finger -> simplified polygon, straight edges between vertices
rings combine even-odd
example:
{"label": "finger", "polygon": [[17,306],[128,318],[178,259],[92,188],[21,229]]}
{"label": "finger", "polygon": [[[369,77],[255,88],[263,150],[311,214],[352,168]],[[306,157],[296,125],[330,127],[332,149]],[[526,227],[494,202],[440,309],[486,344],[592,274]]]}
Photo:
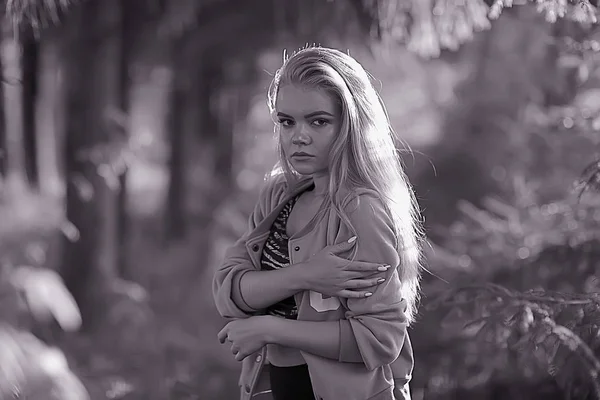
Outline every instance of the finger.
{"label": "finger", "polygon": [[373,272],[373,271],[368,272],[364,271],[354,271],[344,270],[342,277],[344,277],[348,280],[359,279],[367,279],[386,278],[386,277],[385,273],[377,271]]}
{"label": "finger", "polygon": [[228,326],[226,325],[217,335],[219,341],[222,345],[227,340],[228,330]]}
{"label": "finger", "polygon": [[239,351],[235,356],[235,360],[239,361],[243,361],[249,355],[242,351]]}
{"label": "finger", "polygon": [[352,279],[347,281],[344,285],[347,289],[364,289],[376,286],[384,282],[385,282],[385,278],[381,278],[361,279]]}
{"label": "finger", "polygon": [[372,292],[364,291],[355,291],[344,289],[339,292],[338,295],[340,297],[352,299],[366,298],[372,296]]}
{"label": "finger", "polygon": [[389,270],[390,266],[386,264],[374,263],[365,262],[357,261],[349,262],[345,269],[351,271],[367,272],[372,273],[381,272],[385,272]]}
{"label": "finger", "polygon": [[345,241],[329,246],[328,249],[332,254],[335,254],[350,250],[354,247],[357,241],[357,238],[358,237],[354,236],[347,241]]}

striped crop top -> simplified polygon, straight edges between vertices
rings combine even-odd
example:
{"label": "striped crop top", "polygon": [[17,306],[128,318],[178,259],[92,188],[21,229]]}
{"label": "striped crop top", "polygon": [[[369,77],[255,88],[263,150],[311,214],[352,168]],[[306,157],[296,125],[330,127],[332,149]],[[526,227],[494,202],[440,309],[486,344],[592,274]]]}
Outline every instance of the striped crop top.
{"label": "striped crop top", "polygon": [[[290,200],[283,208],[271,227],[269,235],[264,246],[261,258],[261,270],[273,270],[283,268],[289,266],[290,262],[288,246],[289,237],[286,232],[287,221],[294,205],[300,196],[300,194]],[[281,301],[272,305],[267,308],[267,314],[290,319],[297,319],[297,306],[293,297],[289,297]]]}

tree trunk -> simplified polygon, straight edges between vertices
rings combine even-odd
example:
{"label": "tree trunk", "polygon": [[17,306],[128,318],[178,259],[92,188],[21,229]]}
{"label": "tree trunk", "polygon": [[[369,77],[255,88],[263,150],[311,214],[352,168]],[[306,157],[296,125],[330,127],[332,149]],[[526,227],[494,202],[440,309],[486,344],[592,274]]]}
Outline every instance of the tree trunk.
{"label": "tree trunk", "polygon": [[229,88],[219,110],[219,132],[216,145],[218,157],[215,161],[215,171],[221,178],[226,186],[223,188],[227,193],[235,183],[235,167],[234,163],[236,151],[235,129],[238,123],[245,121],[251,106],[256,84],[260,79],[260,72],[255,63],[251,62],[248,58],[242,56],[225,62],[230,68],[226,70],[224,79],[228,84]]}
{"label": "tree trunk", "polygon": [[36,98],[36,134],[38,149],[39,183],[41,192],[55,196],[64,194],[63,176],[63,156],[62,145],[64,137],[64,109],[65,105],[64,86],[64,72],[62,68],[62,59],[60,55],[61,40],[58,29],[55,28],[43,35],[39,44],[39,73],[38,92]]}
{"label": "tree trunk", "polygon": [[[110,34],[118,29],[120,9],[120,0],[90,0],[74,6],[67,18],[68,42],[65,48],[66,70],[68,78],[65,83],[67,87],[66,155],[67,207],[67,219],[78,231],[78,240],[66,242],[62,274],[68,288],[74,296],[82,312],[84,329],[89,330],[101,323],[106,312],[108,287],[116,277],[117,187],[118,177],[111,170],[109,155],[101,150],[110,143],[111,135],[111,125],[105,115],[109,109],[118,109],[120,102],[120,76],[119,72],[120,36]],[[102,156],[91,157],[92,153],[99,151]]]}
{"label": "tree trunk", "polygon": [[[140,1],[136,2],[130,0],[121,3],[122,11],[121,39],[120,72],[120,89],[119,94],[120,102],[119,107],[121,111],[126,117],[127,126],[122,127],[128,143],[131,136],[130,125],[131,116],[130,113],[130,92],[132,84],[132,79],[130,71],[130,67],[132,63],[134,47],[135,19]],[[118,270],[121,277],[127,279],[131,279],[127,257],[128,251],[129,227],[130,223],[129,219],[127,199],[128,171],[128,165],[125,164],[119,176],[119,187],[117,203],[118,214],[117,216]]]}
{"label": "tree trunk", "polygon": [[489,58],[496,35],[496,30],[492,29],[486,31],[481,33],[483,37],[480,45],[475,64],[474,73],[474,81],[477,84],[484,84],[487,78],[487,71],[489,63]]}
{"label": "tree trunk", "polygon": [[184,68],[184,62],[180,58],[181,48],[174,49],[172,73],[168,102],[167,127],[167,134],[170,139],[170,152],[168,165],[169,173],[169,179],[166,210],[166,240],[176,240],[184,238],[187,232],[186,215],[187,207],[186,203],[185,154],[184,113],[187,78]]}
{"label": "tree trunk", "polygon": [[[213,155],[213,174],[214,184],[211,186],[216,189],[209,194],[209,207],[219,197],[222,187],[228,184],[222,180],[229,174],[230,166],[226,165],[227,153],[229,146],[230,140],[227,133],[223,134],[224,126],[220,112],[224,98],[222,91],[224,82],[221,69],[220,68],[221,64],[215,58],[207,60],[201,65],[200,72],[200,79],[198,87],[202,104],[200,106],[200,123],[201,127],[200,132],[203,138],[208,140],[212,148]],[[232,118],[229,114],[227,118]]]}
{"label": "tree trunk", "polygon": [[[255,65],[244,59],[233,59],[216,63],[204,71],[203,78],[207,85],[208,97],[212,103],[212,107],[206,107],[206,124],[205,128],[212,132],[214,151],[215,157],[213,167],[213,171],[218,188],[223,192],[229,192],[235,182],[234,156],[235,152],[235,130],[237,122],[245,119],[251,105],[252,97],[252,82],[257,82],[258,76]],[[230,68],[224,69],[225,64]]]}
{"label": "tree trunk", "polygon": [[238,96],[234,93],[229,93],[224,96],[215,95],[219,101],[217,124],[218,129],[218,133],[215,139],[215,152],[214,173],[216,178],[219,183],[219,187],[223,192],[227,192],[233,185],[234,178],[233,173],[233,153],[235,120],[238,111]]}
{"label": "tree trunk", "polygon": [[544,107],[563,106],[573,102],[579,90],[578,73],[578,67],[574,67],[566,68],[559,65],[558,60],[561,54],[561,46],[562,38],[568,36],[577,40],[583,41],[583,38],[579,38],[577,33],[568,31],[569,24],[564,20],[560,20],[550,26],[550,39],[547,46],[546,59],[546,64],[550,68],[543,92]]}
{"label": "tree trunk", "polygon": [[4,118],[6,155],[6,178],[5,182],[10,195],[17,196],[26,189],[25,157],[24,147],[22,109],[21,104],[22,89],[20,83],[22,79],[22,69],[20,64],[19,49],[19,45],[12,34],[5,26],[3,34],[1,54],[3,70],[3,82]]}
{"label": "tree trunk", "polygon": [[[1,96],[0,94],[0,189],[2,189],[4,181],[7,171],[7,138],[6,134],[5,111],[4,113],[5,105],[3,91]],[[0,56],[0,71],[4,72],[4,65],[2,58]],[[2,74],[2,78],[4,79],[4,73]]]}
{"label": "tree trunk", "polygon": [[30,29],[21,33],[21,44],[22,48],[21,61],[23,75],[21,100],[22,108],[24,148],[24,161],[26,174],[30,187],[37,190],[39,185],[38,148],[36,134],[36,123],[35,113],[36,99],[38,91],[38,76],[39,44]]}

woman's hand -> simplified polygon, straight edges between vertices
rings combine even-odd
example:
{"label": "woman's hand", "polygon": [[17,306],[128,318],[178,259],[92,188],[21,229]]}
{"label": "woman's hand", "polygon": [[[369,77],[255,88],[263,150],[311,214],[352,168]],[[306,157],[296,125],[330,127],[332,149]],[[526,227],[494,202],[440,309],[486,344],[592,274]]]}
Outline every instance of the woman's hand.
{"label": "woman's hand", "polygon": [[223,344],[227,341],[231,343],[231,350],[237,361],[241,361],[250,355],[258,351],[268,343],[268,337],[270,329],[276,317],[270,316],[256,316],[248,318],[235,320],[228,323],[218,334],[219,341]]}
{"label": "woman's hand", "polygon": [[310,290],[326,295],[335,297],[354,298],[369,297],[372,293],[368,289],[384,282],[383,273],[390,267],[381,264],[357,261],[351,261],[337,256],[337,254],[346,252],[352,249],[356,241],[356,237],[352,237],[349,241],[326,247],[308,260],[298,265],[304,281]]}

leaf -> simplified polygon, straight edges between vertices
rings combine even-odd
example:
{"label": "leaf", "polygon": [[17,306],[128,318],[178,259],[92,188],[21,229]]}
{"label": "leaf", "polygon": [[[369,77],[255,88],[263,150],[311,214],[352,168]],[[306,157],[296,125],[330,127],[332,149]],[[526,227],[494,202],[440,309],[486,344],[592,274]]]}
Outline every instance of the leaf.
{"label": "leaf", "polygon": [[[578,183],[580,190],[578,197],[580,201],[582,196],[588,190],[596,191],[600,191],[600,161],[594,161],[585,168]],[[585,175],[589,175],[586,178]]]}
{"label": "leaf", "polygon": [[65,286],[59,275],[54,271],[42,268],[36,268],[28,266],[18,266],[13,272],[11,278],[11,282],[23,292],[25,298],[30,311],[35,319],[42,322],[46,322],[53,316],[64,331],[74,331],[80,328],[82,321],[79,309],[74,299]]}
{"label": "leaf", "polygon": [[563,54],[558,58],[557,63],[559,67],[566,68],[577,68],[581,66],[583,62],[583,59],[579,56],[572,54]]}
{"label": "leaf", "polygon": [[13,23],[16,26],[23,24],[29,24],[36,30],[43,26],[48,25],[50,21],[55,24],[58,24],[59,14],[67,10],[77,0],[7,0],[5,9],[6,15]]}
{"label": "leaf", "polygon": [[449,331],[454,333],[461,332],[465,327],[466,320],[465,317],[465,312],[459,307],[455,307],[450,310],[440,323],[443,328]]}
{"label": "leaf", "polygon": [[62,400],[89,400],[90,397],[85,387],[79,379],[72,373],[69,371],[64,373],[59,377],[57,377],[54,381],[55,388],[56,392],[61,393],[57,397]]}
{"label": "leaf", "polygon": [[0,399],[20,398],[32,400],[89,400],[89,396],[84,386],[69,368],[64,354],[58,349],[49,347],[30,333],[15,329],[3,323],[0,327]]}
{"label": "leaf", "polygon": [[516,331],[514,331],[509,338],[508,345],[511,350],[515,351],[519,354],[526,354],[532,352],[534,349],[534,345],[531,336],[527,334],[522,335]]}

